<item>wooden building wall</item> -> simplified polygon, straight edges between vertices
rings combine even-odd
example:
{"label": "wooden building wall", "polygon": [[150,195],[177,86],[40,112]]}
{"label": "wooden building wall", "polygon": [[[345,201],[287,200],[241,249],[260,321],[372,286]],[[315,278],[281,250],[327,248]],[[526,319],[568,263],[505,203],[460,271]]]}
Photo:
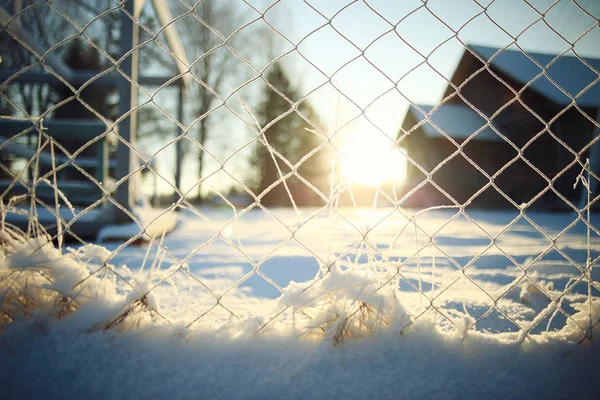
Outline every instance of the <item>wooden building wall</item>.
{"label": "wooden building wall", "polygon": [[[453,96],[446,103],[468,106],[465,100],[477,107],[510,142],[490,142],[474,139],[464,145],[464,153],[491,176],[509,164],[495,179],[496,185],[517,204],[531,201],[552,182],[554,189],[573,203],[578,201],[581,189],[573,189],[573,185],[588,152],[583,150],[592,138],[593,126],[585,114],[593,118],[595,110],[583,109],[558,105],[532,89],[527,89],[518,97],[506,85],[518,92],[523,86],[500,71],[483,69],[484,64],[466,51],[452,79],[453,84],[460,87],[461,98],[450,85],[443,97]],[[461,203],[490,181],[463,157],[458,155],[441,167],[433,176],[434,181]],[[422,129],[418,129],[401,141],[411,157],[429,172],[441,162],[458,148],[445,137],[427,137]],[[510,206],[494,189],[489,189],[472,203],[482,207]],[[533,207],[546,208],[565,207],[564,203],[553,190],[547,190],[545,194],[533,203]],[[451,204],[434,187],[428,187],[433,194],[421,194],[415,198],[429,197],[435,199],[434,203]],[[426,178],[416,167],[409,167],[410,186],[417,184]],[[403,131],[410,130],[417,122],[409,113],[403,124]],[[507,85],[500,82],[497,77],[503,80]],[[520,150],[522,157],[516,158]]]}

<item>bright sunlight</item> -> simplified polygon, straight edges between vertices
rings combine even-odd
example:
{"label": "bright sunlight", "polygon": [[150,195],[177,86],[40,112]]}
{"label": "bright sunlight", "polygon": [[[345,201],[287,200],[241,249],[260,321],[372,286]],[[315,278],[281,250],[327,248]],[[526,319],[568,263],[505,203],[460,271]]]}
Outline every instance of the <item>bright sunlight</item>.
{"label": "bright sunlight", "polygon": [[343,178],[347,179],[354,183],[370,186],[376,186],[387,182],[402,183],[406,180],[406,159],[399,148],[391,141],[378,135],[370,135],[363,132],[357,132],[346,140],[345,144],[342,146],[340,158]]}

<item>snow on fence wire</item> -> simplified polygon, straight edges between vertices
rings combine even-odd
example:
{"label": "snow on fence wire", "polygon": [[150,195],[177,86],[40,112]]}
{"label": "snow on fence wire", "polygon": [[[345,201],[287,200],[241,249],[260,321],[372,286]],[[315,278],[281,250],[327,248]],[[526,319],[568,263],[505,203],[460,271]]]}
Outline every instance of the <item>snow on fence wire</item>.
{"label": "snow on fence wire", "polygon": [[[403,332],[415,324],[430,324],[464,338],[467,332],[493,333],[518,342],[540,335],[582,342],[591,338],[600,316],[596,262],[600,253],[599,233],[591,211],[597,201],[597,149],[600,109],[599,59],[579,56],[579,45],[598,34],[598,9],[591,3],[557,1],[542,9],[525,1],[508,9],[497,2],[464,2],[471,14],[459,22],[438,5],[421,2],[391,10],[374,1],[347,1],[335,6],[308,1],[168,2],[31,1],[1,3],[0,17],[2,41],[0,145],[2,184],[1,322],[6,325],[40,310],[59,319],[88,306],[96,329],[152,324],[214,330],[227,334],[286,332],[310,338],[340,339],[363,336],[385,328]],[[547,30],[561,45],[541,53],[521,47],[522,38],[535,29]],[[497,47],[476,45],[482,24],[496,29]],[[557,24],[552,11],[571,13],[583,29]],[[505,19],[525,12],[531,19],[517,27]],[[197,179],[186,165],[191,155],[197,156]],[[424,69],[442,84],[431,90]],[[448,35],[431,45],[438,35],[427,27],[434,26]],[[230,187],[210,181],[216,176],[226,177]],[[344,59],[322,63],[314,55]],[[360,64],[349,81],[343,72]],[[228,123],[250,135],[234,134]],[[248,166],[230,167],[242,157]],[[289,14],[276,10],[284,6],[293,7]],[[305,64],[301,71],[289,59]],[[311,82],[308,70],[321,78]],[[377,60],[390,56],[393,65]],[[146,206],[150,194],[156,207]],[[294,17],[299,28],[289,28]]]}

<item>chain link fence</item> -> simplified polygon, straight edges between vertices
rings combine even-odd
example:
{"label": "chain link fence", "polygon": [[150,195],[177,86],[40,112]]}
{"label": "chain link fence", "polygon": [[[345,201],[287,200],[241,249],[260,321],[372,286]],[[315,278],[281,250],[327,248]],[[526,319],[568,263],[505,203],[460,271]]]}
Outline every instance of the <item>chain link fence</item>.
{"label": "chain link fence", "polygon": [[101,329],[152,324],[230,332],[290,332],[308,338],[358,338],[388,326],[401,332],[425,320],[450,333],[487,332],[521,341],[543,334],[582,342],[590,339],[600,317],[597,267],[600,245],[595,217],[600,121],[600,10],[594,1],[461,1],[459,5],[441,1],[388,2],[366,1],[135,1],[25,0],[0,2],[0,176],[2,211],[1,323],[7,325],[41,307],[60,319],[95,300],[123,302],[97,325]]}

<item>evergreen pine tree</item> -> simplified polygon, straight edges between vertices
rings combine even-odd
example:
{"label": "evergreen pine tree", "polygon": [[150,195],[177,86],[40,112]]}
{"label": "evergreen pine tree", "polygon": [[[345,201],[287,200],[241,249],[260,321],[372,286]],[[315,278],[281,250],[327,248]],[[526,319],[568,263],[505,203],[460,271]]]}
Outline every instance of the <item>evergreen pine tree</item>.
{"label": "evergreen pine tree", "polygon": [[[264,137],[258,144],[253,156],[252,161],[258,174],[255,186],[257,194],[261,193],[291,171],[290,167],[279,157],[275,154],[276,165],[269,148],[274,150],[295,166],[306,155],[312,151],[322,143],[323,139],[315,133],[307,130],[319,125],[318,118],[315,112],[306,100],[300,103],[297,107],[298,112],[293,111],[280,119],[279,118],[293,107],[286,99],[274,90],[267,86],[264,91],[264,97],[259,107],[257,118],[262,128],[268,127],[264,132]],[[327,185],[328,169],[326,151],[320,150],[304,161],[297,169],[297,173],[323,192]],[[298,92],[291,82],[280,63],[273,65],[267,74],[266,80],[290,100],[295,101],[299,99]],[[285,181],[297,205],[303,206],[320,204],[320,197],[296,176],[292,176]],[[261,203],[267,206],[290,206],[291,202],[283,182],[279,182],[262,198]],[[308,118],[311,123],[304,120],[297,112]]]}

